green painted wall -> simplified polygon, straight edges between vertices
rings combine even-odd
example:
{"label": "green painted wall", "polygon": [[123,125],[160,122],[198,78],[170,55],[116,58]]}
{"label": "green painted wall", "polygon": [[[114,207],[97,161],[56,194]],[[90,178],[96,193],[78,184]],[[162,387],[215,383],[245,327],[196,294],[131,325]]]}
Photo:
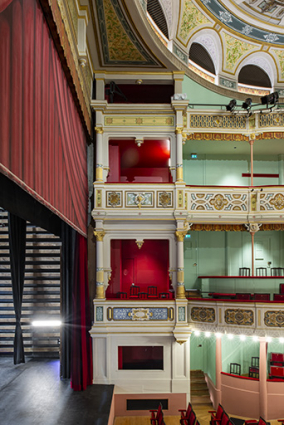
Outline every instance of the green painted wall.
{"label": "green painted wall", "polygon": [[[188,289],[201,289],[201,282],[198,276],[202,276],[210,275],[217,276],[221,275],[232,276],[238,276],[239,272],[239,267],[251,267],[251,235],[247,232],[205,232],[190,231],[190,238],[185,238],[184,243],[184,255],[185,287]],[[255,234],[255,267],[268,267],[268,262],[271,262],[271,267],[284,267],[284,236],[283,232],[271,231],[261,231]],[[220,287],[214,289],[217,291],[223,291],[221,280]],[[237,288],[226,288],[231,289],[233,293]],[[268,276],[270,272],[268,268]]]}
{"label": "green painted wall", "polygon": [[273,338],[272,342],[268,343],[267,346],[267,374],[269,374],[269,372],[271,353],[284,353],[284,343],[280,343],[279,340],[280,339]]}
{"label": "green painted wall", "polygon": [[[227,105],[232,98],[229,98],[216,93],[200,85],[186,76],[185,76],[183,81],[182,92],[187,94],[190,103],[222,104]],[[212,108],[216,110],[216,107]]]}
{"label": "green painted wall", "polygon": [[249,367],[251,364],[251,357],[259,357],[259,342],[255,342],[252,338],[247,338],[245,341],[241,341],[239,337],[235,335],[234,339],[230,340],[226,334],[222,338],[222,371],[230,374],[230,363],[237,363],[241,365],[241,375],[248,375],[249,371]]}
{"label": "green painted wall", "polygon": [[209,337],[205,337],[205,336],[202,332],[200,336],[196,336],[193,332],[190,338],[190,370],[201,370],[209,376],[212,381],[216,384],[216,338],[214,334]]}
{"label": "green painted wall", "polygon": [[[248,155],[198,155],[198,159],[184,158],[183,162],[184,170],[184,178],[187,185],[209,185],[232,186],[250,186],[250,177],[242,177],[242,173],[250,173],[250,165],[249,144],[248,147]],[[267,156],[263,157],[254,158],[254,173],[264,173],[273,174],[278,173],[278,156]],[[255,178],[254,183],[259,186],[270,185],[279,185],[279,178]]]}

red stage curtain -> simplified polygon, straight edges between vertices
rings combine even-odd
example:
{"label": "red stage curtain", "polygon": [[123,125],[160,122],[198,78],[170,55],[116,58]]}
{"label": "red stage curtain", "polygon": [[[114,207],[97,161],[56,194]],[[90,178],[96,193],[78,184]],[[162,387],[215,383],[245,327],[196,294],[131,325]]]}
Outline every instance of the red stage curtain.
{"label": "red stage curtain", "polygon": [[0,0],[0,13],[4,10],[5,10],[8,5],[9,7],[9,4],[13,1],[11,0]]}
{"label": "red stage curtain", "polygon": [[73,295],[73,309],[72,332],[71,368],[71,387],[75,390],[85,390],[88,385],[92,384],[92,355],[91,338],[89,334],[89,331],[91,327],[91,322],[89,306],[88,281],[87,270],[87,240],[77,233],[75,251],[74,272]]}
{"label": "red stage curtain", "polygon": [[40,202],[46,206],[82,235],[86,236],[88,191],[87,186],[87,152],[86,139],[83,128],[57,53],[52,40],[40,6],[36,0],[0,0],[0,159],[0,171],[19,185]]}

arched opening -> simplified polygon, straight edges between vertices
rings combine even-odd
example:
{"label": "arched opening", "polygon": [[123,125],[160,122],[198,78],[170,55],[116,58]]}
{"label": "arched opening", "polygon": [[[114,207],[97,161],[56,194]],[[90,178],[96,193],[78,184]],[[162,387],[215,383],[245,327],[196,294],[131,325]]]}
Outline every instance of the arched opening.
{"label": "arched opening", "polygon": [[269,77],[265,71],[259,67],[255,65],[245,65],[241,70],[239,74],[238,82],[242,84],[253,86],[266,87],[271,88],[271,82]]}
{"label": "arched opening", "polygon": [[215,67],[213,62],[208,52],[201,44],[197,43],[193,43],[191,46],[189,53],[189,59],[207,71],[215,75]]}
{"label": "arched opening", "polygon": [[167,23],[161,6],[158,0],[148,0],[147,7],[147,11],[155,23],[168,40],[169,37]]}

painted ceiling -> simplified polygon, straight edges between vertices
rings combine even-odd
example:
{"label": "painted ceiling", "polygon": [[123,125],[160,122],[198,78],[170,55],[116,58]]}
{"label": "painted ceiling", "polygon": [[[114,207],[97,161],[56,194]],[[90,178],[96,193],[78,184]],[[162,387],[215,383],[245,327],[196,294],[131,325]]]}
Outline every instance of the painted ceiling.
{"label": "painted ceiling", "polygon": [[[168,27],[169,39],[164,39],[147,14],[147,0],[92,0],[94,21],[100,48],[99,67],[144,68],[176,70],[185,70],[192,78],[193,72],[208,82],[230,90],[250,92],[238,86],[238,76],[242,68],[247,65],[255,65],[265,71],[271,82],[272,89],[279,90],[280,96],[284,96],[284,0],[159,0]],[[188,61],[190,48],[193,43],[199,43],[205,48],[214,63],[215,75],[209,75]],[[167,63],[166,59],[173,57],[171,68]]]}

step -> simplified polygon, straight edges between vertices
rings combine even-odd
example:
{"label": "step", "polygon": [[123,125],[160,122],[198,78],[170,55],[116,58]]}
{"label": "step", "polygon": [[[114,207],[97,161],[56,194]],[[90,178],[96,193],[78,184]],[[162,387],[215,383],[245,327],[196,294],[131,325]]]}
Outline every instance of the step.
{"label": "step", "polygon": [[205,396],[199,396],[191,395],[191,402],[194,407],[197,403],[198,405],[205,404],[211,404],[211,401],[209,395]]}
{"label": "step", "polygon": [[206,382],[194,383],[196,382],[191,382],[191,390],[208,390]]}

